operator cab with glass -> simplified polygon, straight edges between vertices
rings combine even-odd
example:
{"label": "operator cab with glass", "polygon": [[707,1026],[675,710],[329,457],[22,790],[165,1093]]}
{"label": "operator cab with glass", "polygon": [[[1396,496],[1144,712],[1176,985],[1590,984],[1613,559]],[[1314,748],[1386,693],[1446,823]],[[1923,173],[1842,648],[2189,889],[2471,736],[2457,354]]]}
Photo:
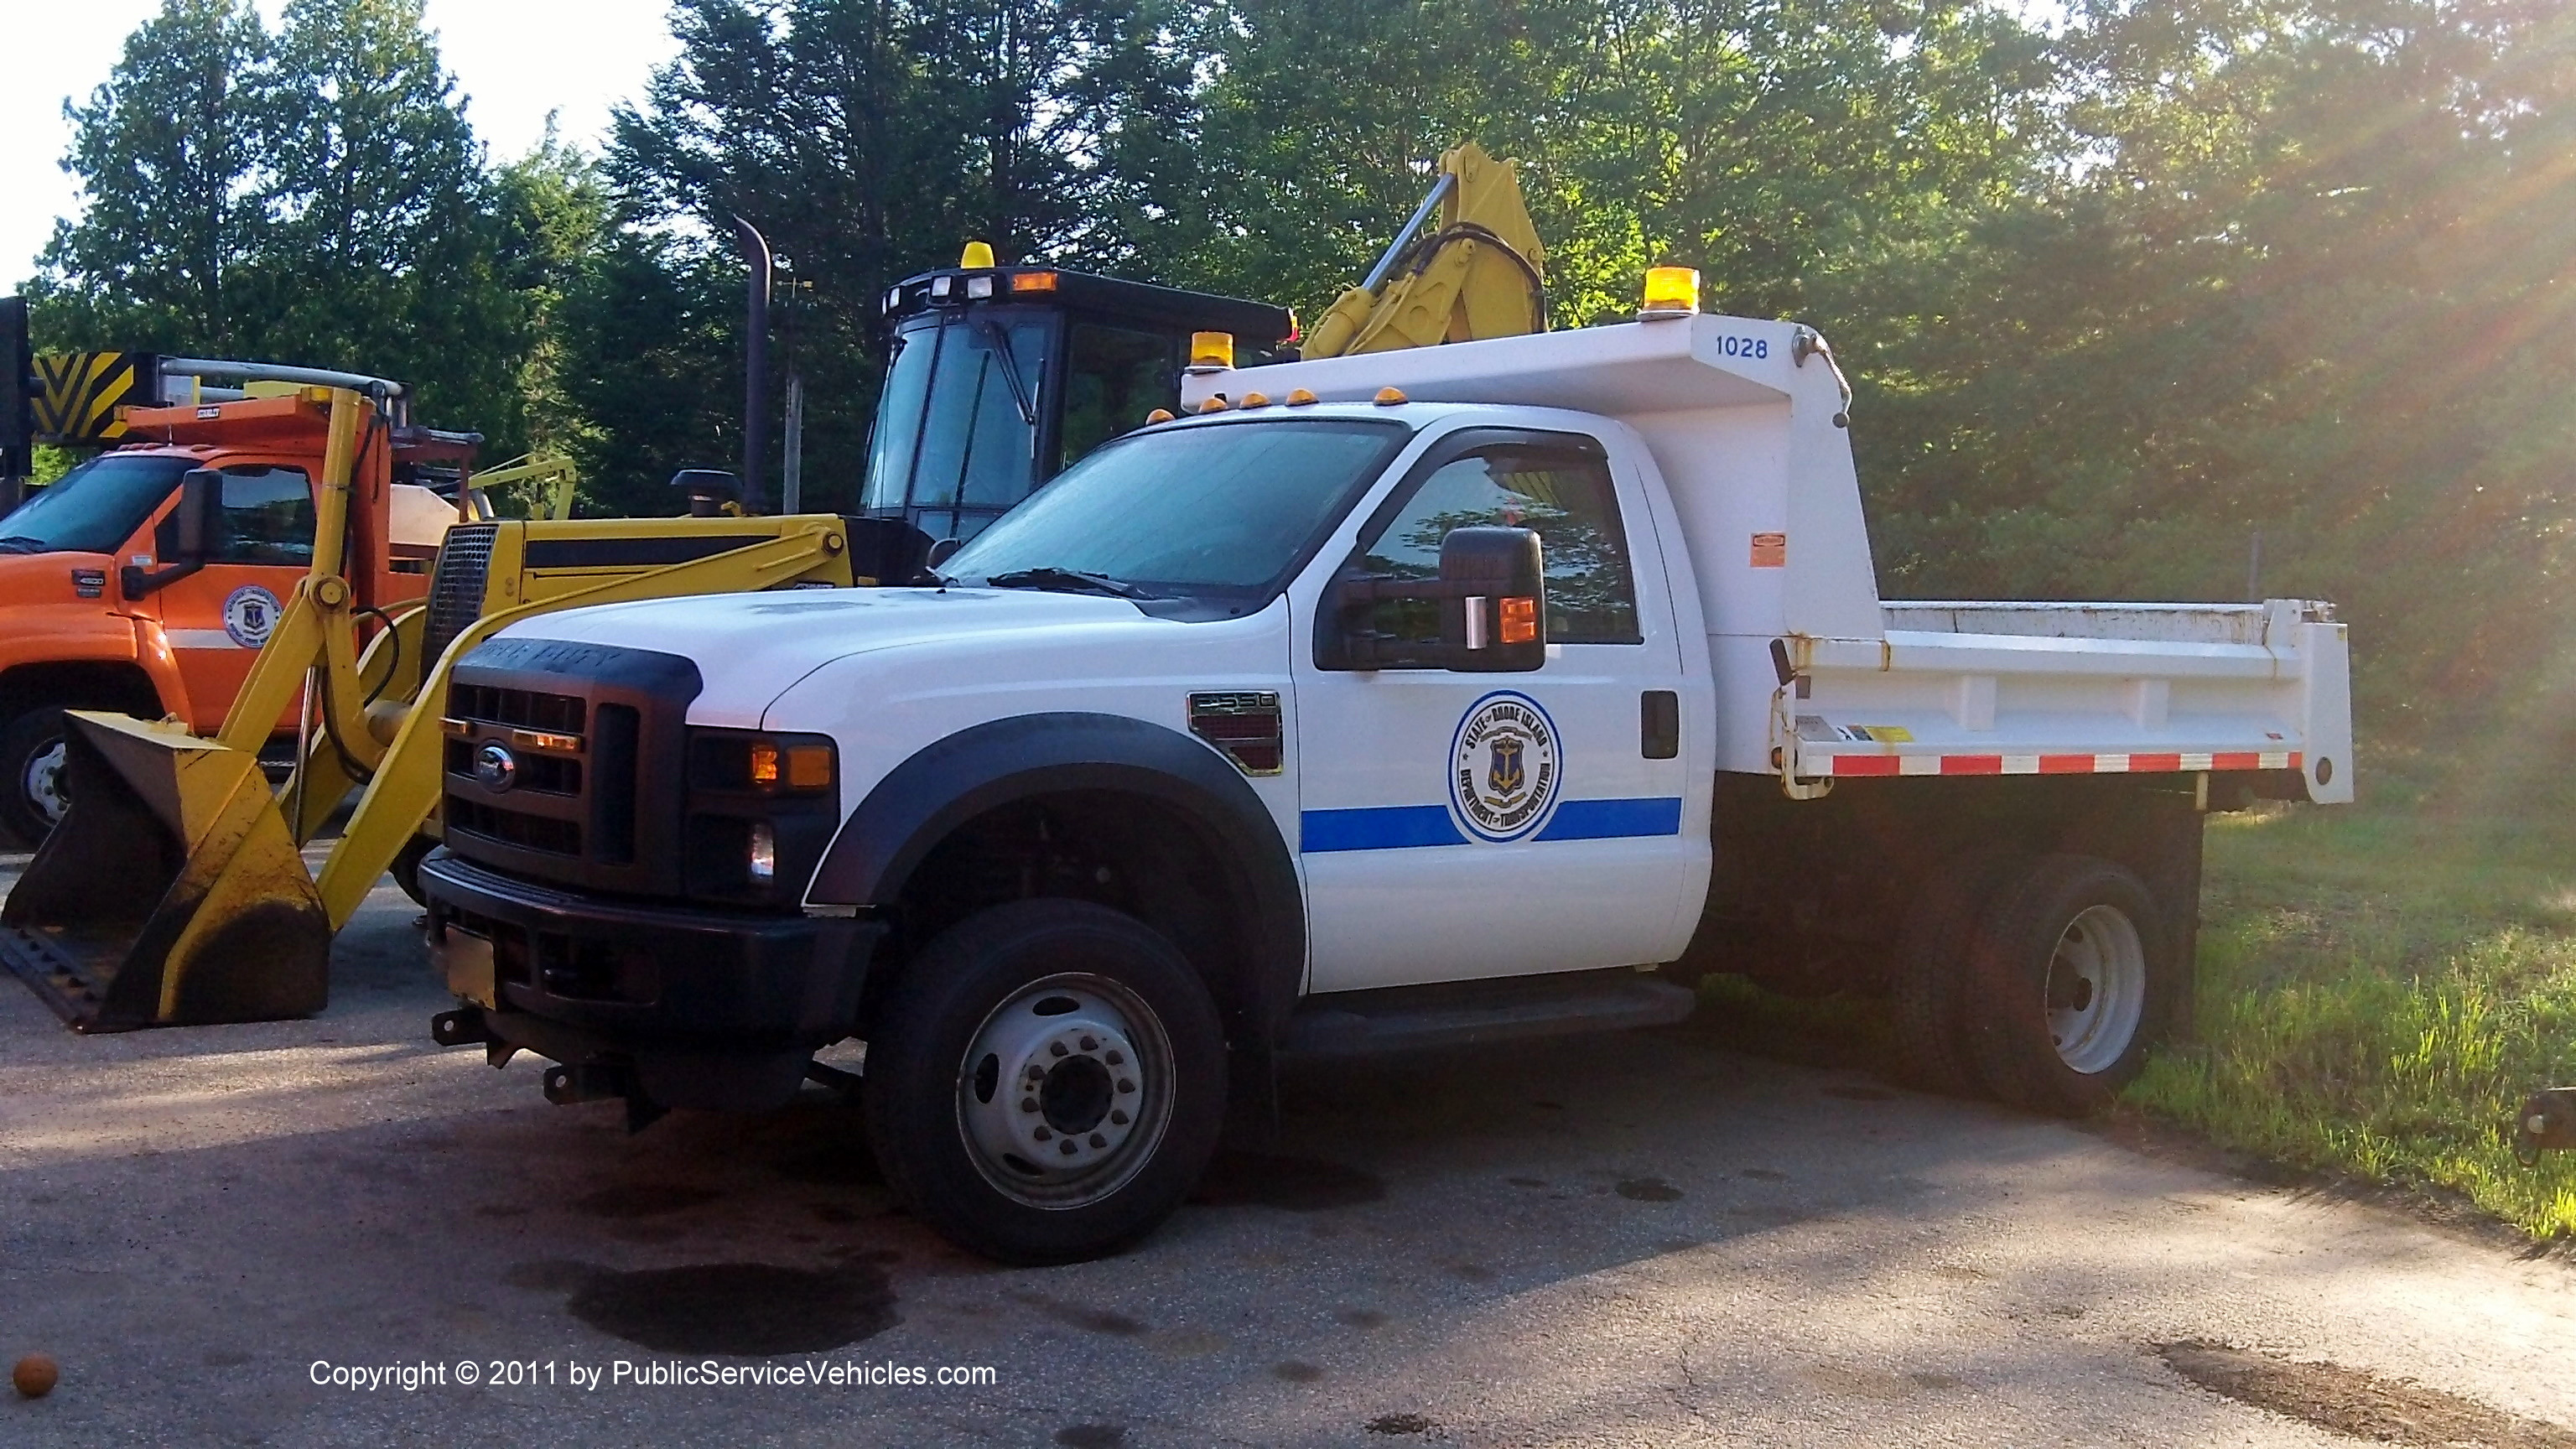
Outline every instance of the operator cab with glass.
{"label": "operator cab with glass", "polygon": [[1293,339],[1296,324],[1288,310],[1260,303],[1039,266],[1001,266],[977,243],[957,268],[921,274],[889,287],[879,305],[892,335],[860,507],[866,516],[904,519],[933,539],[968,540],[1075,461],[1178,401],[1180,376],[1193,332],[1224,331],[1257,348],[1261,339]]}

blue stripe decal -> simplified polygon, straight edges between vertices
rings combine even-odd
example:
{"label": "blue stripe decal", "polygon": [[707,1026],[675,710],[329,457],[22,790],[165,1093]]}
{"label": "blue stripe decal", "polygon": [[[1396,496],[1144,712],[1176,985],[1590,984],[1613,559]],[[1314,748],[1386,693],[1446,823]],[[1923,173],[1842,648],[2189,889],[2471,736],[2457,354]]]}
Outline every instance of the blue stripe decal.
{"label": "blue stripe decal", "polygon": [[[1468,844],[1444,805],[1412,806],[1304,811],[1301,816],[1301,852],[1319,853]],[[1680,834],[1683,801],[1679,797],[1596,800],[1570,800],[1560,803],[1552,819],[1533,839],[1544,841],[1670,836]]]}
{"label": "blue stripe decal", "polygon": [[1680,834],[1683,801],[1680,797],[1589,800],[1568,800],[1561,803],[1549,823],[1534,837],[1540,841],[1669,836]]}
{"label": "blue stripe decal", "polygon": [[1319,810],[1301,812],[1301,852],[1314,853],[1466,844],[1465,837],[1458,831],[1445,805]]}

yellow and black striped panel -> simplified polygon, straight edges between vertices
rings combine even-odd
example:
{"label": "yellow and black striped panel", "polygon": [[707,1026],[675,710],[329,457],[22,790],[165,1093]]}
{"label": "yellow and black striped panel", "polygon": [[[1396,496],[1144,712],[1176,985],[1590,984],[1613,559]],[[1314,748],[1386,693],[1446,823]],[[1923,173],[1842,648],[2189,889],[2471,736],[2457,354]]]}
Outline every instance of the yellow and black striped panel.
{"label": "yellow and black striped panel", "polygon": [[126,434],[121,412],[125,406],[153,406],[157,359],[153,354],[126,352],[83,352],[36,356],[33,360],[39,388],[32,400],[36,434],[41,442],[64,444],[115,442]]}

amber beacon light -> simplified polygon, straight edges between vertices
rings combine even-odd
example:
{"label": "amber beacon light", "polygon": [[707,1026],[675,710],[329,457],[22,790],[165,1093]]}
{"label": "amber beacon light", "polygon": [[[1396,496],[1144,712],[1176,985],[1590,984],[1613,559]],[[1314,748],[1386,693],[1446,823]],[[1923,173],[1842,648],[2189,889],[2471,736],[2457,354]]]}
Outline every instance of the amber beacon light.
{"label": "amber beacon light", "polygon": [[1695,268],[1662,266],[1649,269],[1646,275],[1642,304],[1638,314],[1639,320],[1655,320],[1693,315],[1699,311],[1700,276]]}

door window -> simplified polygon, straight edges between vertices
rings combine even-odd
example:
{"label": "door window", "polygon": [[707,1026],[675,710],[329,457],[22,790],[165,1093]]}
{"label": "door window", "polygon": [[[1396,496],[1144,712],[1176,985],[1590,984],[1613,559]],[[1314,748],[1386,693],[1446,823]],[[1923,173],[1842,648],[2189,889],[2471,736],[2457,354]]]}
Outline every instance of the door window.
{"label": "door window", "polygon": [[[1542,537],[1550,643],[1633,644],[1641,642],[1632,572],[1610,470],[1599,452],[1581,446],[1514,442],[1479,447],[1437,468],[1419,482],[1384,527],[1363,543],[1358,565],[1364,573],[1400,579],[1436,578],[1442,541],[1449,530],[1477,524],[1531,528]],[[1435,602],[1407,600],[1381,604],[1376,627],[1406,642],[1439,639],[1439,612]]]}
{"label": "door window", "polygon": [[[221,515],[206,558],[213,563],[309,568],[313,556],[315,513],[308,475],[299,468],[263,465],[233,465],[222,468]],[[156,545],[165,559],[177,552],[176,514],[163,519],[156,532]]]}

